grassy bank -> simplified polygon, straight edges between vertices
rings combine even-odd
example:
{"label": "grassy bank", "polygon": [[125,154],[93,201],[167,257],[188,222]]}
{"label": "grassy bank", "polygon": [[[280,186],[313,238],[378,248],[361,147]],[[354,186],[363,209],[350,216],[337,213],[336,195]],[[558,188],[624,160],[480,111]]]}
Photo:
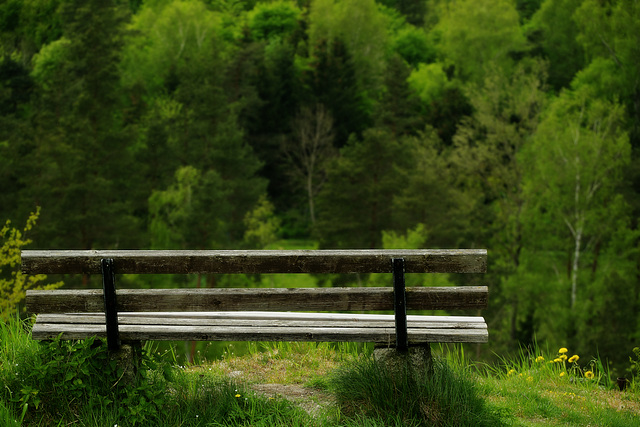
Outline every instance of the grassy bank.
{"label": "grassy bank", "polygon": [[8,426],[129,426],[134,425],[169,426],[348,426],[561,425],[636,426],[640,418],[640,392],[637,381],[630,381],[622,393],[599,360],[583,360],[569,351],[555,352],[535,350],[512,360],[503,360],[500,366],[478,366],[465,359],[459,348],[449,349],[436,347],[437,356],[433,370],[427,375],[409,369],[394,373],[374,362],[369,346],[320,344],[252,344],[249,353],[237,358],[231,346],[221,359],[213,361],[201,360],[198,365],[178,366],[173,352],[160,352],[150,344],[146,346],[140,371],[134,381],[127,381],[118,365],[111,360],[99,341],[37,343],[30,339],[27,325],[13,321],[0,324],[0,424]]}

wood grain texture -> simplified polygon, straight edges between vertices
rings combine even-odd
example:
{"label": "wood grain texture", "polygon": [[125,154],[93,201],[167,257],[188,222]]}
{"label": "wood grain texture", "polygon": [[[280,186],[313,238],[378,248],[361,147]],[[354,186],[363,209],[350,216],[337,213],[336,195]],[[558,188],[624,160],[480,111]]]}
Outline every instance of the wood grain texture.
{"label": "wood grain texture", "polygon": [[[334,328],[343,327],[380,327],[391,328],[395,327],[393,315],[376,315],[358,314],[342,318],[335,318],[327,317],[325,313],[315,313],[312,318],[298,319],[291,317],[288,312],[274,312],[275,315],[268,318],[258,318],[250,316],[246,316],[247,312],[228,312],[232,316],[220,317],[195,317],[185,314],[167,317],[162,312],[152,316],[135,313],[119,316],[119,325],[154,325],[177,326],[229,326],[262,327],[266,326],[289,327],[330,327]],[[444,316],[416,316],[411,323],[413,328],[444,329],[487,329],[483,317],[470,317]],[[54,324],[101,325],[105,323],[105,315],[96,313],[94,314],[44,314],[38,315],[37,320],[40,324]]]}
{"label": "wood grain texture", "polygon": [[[358,311],[393,310],[393,289],[381,287],[351,287],[349,288],[229,288],[195,289],[148,289],[144,290],[122,289],[117,291],[117,306],[119,312],[127,312],[186,311],[190,312],[205,311]],[[478,309],[487,307],[488,295],[487,287],[470,287],[407,287],[407,309],[413,310],[464,309]],[[26,305],[28,313],[102,312],[104,308],[102,290],[28,290],[26,298]]]}
{"label": "wood grain texture", "polygon": [[100,260],[104,258],[114,258],[115,271],[119,274],[133,273],[138,274],[189,274],[234,273],[254,274],[259,273],[383,273],[392,271],[392,258],[404,258],[406,273],[486,273],[487,250],[481,249],[446,250],[421,250],[254,250],[250,251],[232,250],[202,251],[148,250],[107,250],[103,251],[57,250],[22,250],[22,271],[26,274],[100,274]]}
{"label": "wood grain texture", "polygon": [[[242,324],[175,324],[176,317],[165,323],[161,317],[153,319],[146,317],[144,323],[137,322],[134,316],[120,325],[120,336],[123,341],[146,340],[162,340],[179,341],[184,340],[207,341],[298,341],[339,342],[344,341],[385,343],[392,346],[395,342],[395,328],[373,323],[353,324],[359,322],[349,322],[343,325],[317,320],[319,326],[313,323],[293,326],[287,323],[277,324],[270,320],[261,320],[250,325]],[[480,343],[488,341],[488,332],[483,319],[479,317],[477,322],[454,322],[449,325],[439,322],[410,323],[408,330],[410,344],[430,342],[469,342]],[[45,318],[38,319],[32,330],[32,338],[38,340],[52,339],[62,334],[61,339],[83,339],[91,336],[106,337],[106,327],[99,323],[83,323],[81,318],[65,323],[47,323]]]}

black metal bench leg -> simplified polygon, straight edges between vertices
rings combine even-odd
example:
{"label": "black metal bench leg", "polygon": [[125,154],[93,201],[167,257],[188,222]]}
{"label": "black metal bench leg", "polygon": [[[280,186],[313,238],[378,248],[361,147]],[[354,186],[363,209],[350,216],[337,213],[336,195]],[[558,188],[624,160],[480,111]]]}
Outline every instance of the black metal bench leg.
{"label": "black metal bench leg", "polygon": [[405,275],[404,258],[395,258],[392,260],[393,264],[394,290],[394,308],[395,316],[396,338],[396,348],[400,351],[404,351],[408,349],[408,338],[407,327],[406,308]]}
{"label": "black metal bench leg", "polygon": [[103,284],[105,311],[105,315],[107,336],[107,343],[109,351],[118,351],[121,345],[120,340],[119,333],[118,316],[116,299],[115,278],[113,259],[102,259],[101,263],[103,279]]}

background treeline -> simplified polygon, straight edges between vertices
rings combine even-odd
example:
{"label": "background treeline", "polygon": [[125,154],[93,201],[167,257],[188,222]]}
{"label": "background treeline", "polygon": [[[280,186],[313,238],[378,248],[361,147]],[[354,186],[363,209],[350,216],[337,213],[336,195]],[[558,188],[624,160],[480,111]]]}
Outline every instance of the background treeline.
{"label": "background treeline", "polygon": [[490,309],[485,311],[491,330],[491,344],[481,351],[503,353],[538,339],[622,362],[640,337],[640,270],[638,216],[640,209],[640,3],[632,0],[442,0],[156,1],[4,0],[0,8],[0,217],[22,222],[39,205],[42,209],[32,248],[225,248],[264,247],[277,239],[304,239],[326,248],[422,247],[433,248],[489,248],[490,273],[470,281],[491,286]]}

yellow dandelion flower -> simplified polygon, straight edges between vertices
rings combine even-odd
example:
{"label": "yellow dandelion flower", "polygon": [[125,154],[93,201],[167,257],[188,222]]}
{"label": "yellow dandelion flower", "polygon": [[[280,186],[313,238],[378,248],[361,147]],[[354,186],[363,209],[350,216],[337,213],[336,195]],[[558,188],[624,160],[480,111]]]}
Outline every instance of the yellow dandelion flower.
{"label": "yellow dandelion flower", "polygon": [[567,360],[567,356],[564,354],[563,354],[559,357],[562,361],[566,361]]}
{"label": "yellow dandelion flower", "polygon": [[554,361],[555,362],[557,363],[562,362],[562,359],[560,358],[555,358]]}
{"label": "yellow dandelion flower", "polygon": [[507,374],[507,375],[511,375],[516,372],[515,369],[510,369]]}
{"label": "yellow dandelion flower", "polygon": [[534,360],[537,362],[541,362],[545,360],[543,356],[539,356]]}
{"label": "yellow dandelion flower", "polygon": [[561,372],[560,375],[560,377],[563,377],[567,374],[565,372]]}
{"label": "yellow dandelion flower", "polygon": [[241,397],[241,394],[236,394],[235,397],[237,398]]}
{"label": "yellow dandelion flower", "polygon": [[532,382],[533,381],[533,377],[532,376],[528,376],[527,379],[528,382]]}
{"label": "yellow dandelion flower", "polygon": [[570,363],[574,363],[578,361],[579,360],[579,356],[577,355],[573,355],[569,360]]}
{"label": "yellow dandelion flower", "polygon": [[594,377],[594,373],[592,371],[589,371],[585,372],[584,376],[588,379],[593,379]]}
{"label": "yellow dandelion flower", "polygon": [[563,347],[564,348],[560,348],[558,352],[561,354],[567,353],[568,351],[568,349]]}

